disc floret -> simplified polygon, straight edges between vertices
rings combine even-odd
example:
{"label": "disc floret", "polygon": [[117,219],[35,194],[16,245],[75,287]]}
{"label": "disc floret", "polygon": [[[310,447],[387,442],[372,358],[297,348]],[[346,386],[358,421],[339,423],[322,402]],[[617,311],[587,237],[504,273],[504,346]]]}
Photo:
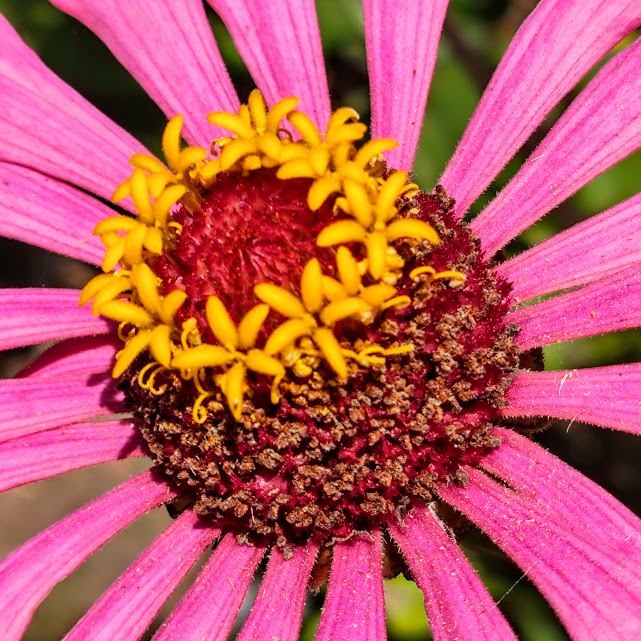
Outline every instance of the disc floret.
{"label": "disc floret", "polygon": [[[144,353],[150,362],[141,370],[140,383],[159,394],[153,379],[164,369],[193,384],[192,418],[198,423],[207,419],[206,400],[221,392],[235,421],[241,419],[245,394],[252,394],[252,383],[257,377],[271,381],[271,403],[278,403],[282,381],[308,377],[320,368],[327,368],[341,381],[371,365],[383,365],[386,358],[409,352],[412,345],[381,346],[353,328],[370,326],[389,308],[410,305],[410,298],[396,291],[405,264],[395,247],[396,241],[440,243],[438,234],[429,223],[400,213],[404,203],[417,191],[405,172],[387,172],[380,153],[397,145],[389,139],[371,141],[355,148],[367,130],[352,109],[337,109],[323,135],[306,115],[296,110],[297,98],[285,98],[268,110],[259,92],[255,90],[237,114],[213,113],[208,118],[211,123],[229,129],[232,135],[213,141],[210,155],[203,147],[181,147],[182,117],[171,119],[162,138],[166,162],[138,153],[131,158],[132,174],[114,193],[114,202],[130,196],[137,211],[136,217],[121,215],[103,220],[95,229],[106,248],[102,274],[90,281],[82,292],[81,305],[93,299],[92,312],[119,322],[119,334],[125,344],[118,354],[112,375],[120,376]],[[224,301],[230,292],[216,291],[207,298],[203,318],[184,317],[183,309],[190,309],[189,294],[176,283],[165,283],[156,268],[160,257],[170,260],[183,231],[174,214],[180,206],[198,216],[210,190],[225,176],[237,175],[251,181],[253,172],[273,172],[275,181],[307,180],[306,206],[314,213],[329,202],[334,216],[315,238],[316,246],[332,251],[333,261],[307,260],[289,288],[272,282],[255,282],[253,289],[254,300],[242,301],[245,311],[236,324]],[[418,269],[432,280],[442,278],[462,282],[466,275],[453,269],[438,272],[427,265]],[[280,251],[296,251],[296,247],[282,247]]]}

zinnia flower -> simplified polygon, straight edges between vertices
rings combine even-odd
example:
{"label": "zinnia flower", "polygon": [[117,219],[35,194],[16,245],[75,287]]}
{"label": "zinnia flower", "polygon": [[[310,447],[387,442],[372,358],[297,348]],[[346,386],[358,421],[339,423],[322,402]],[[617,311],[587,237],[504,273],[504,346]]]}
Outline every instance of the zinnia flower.
{"label": "zinnia flower", "polygon": [[331,112],[313,1],[208,0],[227,26],[259,89],[241,107],[217,50],[200,0],[52,0],[54,4],[93,29],[171,119],[163,136],[164,162],[156,158],[47,69],[3,19],[0,28],[1,234],[103,267],[103,272],[80,291],[16,288],[0,292],[2,349],[59,340],[17,378],[1,382],[0,483],[6,489],[104,461],[150,455],[154,466],[42,532],[17,549],[0,566],[1,639],[19,640],[42,598],[101,545],[144,513],[170,501],[179,515],[69,632],[65,639],[138,639],[203,551],[215,543],[209,561],[153,639],[226,639],[261,559],[270,559],[240,639],[296,639],[308,584],[330,579],[316,639],[385,639],[383,580],[399,562],[422,590],[434,639],[514,640],[513,631],[455,542],[462,521],[474,523],[510,556],[549,601],[573,640],[638,639],[641,635],[641,522],[609,494],[526,437],[548,417],[581,421],[637,434],[641,428],[640,364],[543,372],[538,351],[543,345],[638,326],[641,289],[638,221],[641,199],[638,195],[497,265],[496,255],[509,241],[598,175],[641,146],[641,42],[633,42],[610,59],[586,85],[517,174],[468,227],[460,219],[552,109],[608,51],[641,24],[641,4],[635,0],[541,0],[508,48],[437,188],[425,194],[409,181],[447,1],[363,1],[372,103],[372,141],[363,144],[364,127],[350,108]]}

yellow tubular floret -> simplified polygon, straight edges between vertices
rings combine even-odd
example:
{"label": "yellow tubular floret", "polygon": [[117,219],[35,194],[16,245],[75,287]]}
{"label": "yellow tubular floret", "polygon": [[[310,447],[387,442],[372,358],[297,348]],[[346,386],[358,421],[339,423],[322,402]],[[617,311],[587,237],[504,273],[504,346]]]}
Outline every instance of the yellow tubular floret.
{"label": "yellow tubular floret", "polygon": [[385,151],[398,147],[398,142],[391,139],[376,139],[365,143],[358,151],[353,161],[356,165],[364,169],[368,164],[371,161]]}
{"label": "yellow tubular floret", "polygon": [[174,290],[164,297],[161,303],[159,315],[162,322],[169,325],[173,324],[174,316],[178,310],[186,300],[187,296],[184,291]]}
{"label": "yellow tubular floret", "polygon": [[113,300],[103,303],[100,307],[99,311],[101,315],[121,323],[128,323],[136,327],[143,328],[147,328],[154,325],[154,319],[145,309],[133,303],[126,301]]}
{"label": "yellow tubular floret", "polygon": [[336,255],[336,263],[340,279],[346,290],[349,296],[355,296],[360,290],[362,284],[357,261],[349,250],[344,246],[339,246]]}
{"label": "yellow tubular floret", "polygon": [[321,247],[326,247],[353,242],[362,242],[365,238],[368,232],[359,223],[353,220],[341,220],[331,224],[323,229],[319,234],[316,240],[316,244]]}
{"label": "yellow tubular floret", "polygon": [[209,296],[206,305],[206,317],[208,324],[217,340],[223,345],[228,348],[236,348],[239,344],[239,339],[237,329],[224,304],[217,296]]}
{"label": "yellow tubular floret", "polygon": [[419,240],[426,240],[433,244],[439,244],[440,240],[436,231],[429,224],[417,219],[411,218],[404,218],[391,223],[386,228],[385,235],[389,241],[393,241],[403,237],[412,238]]}
{"label": "yellow tubular floret", "polygon": [[298,298],[283,288],[270,283],[262,283],[254,286],[254,292],[258,299],[267,304],[280,314],[289,318],[302,318],[306,312],[304,306]]}
{"label": "yellow tubular floret", "polygon": [[281,362],[275,358],[267,355],[264,351],[256,349],[251,349],[247,354],[245,362],[247,368],[258,373],[269,376],[284,376],[285,372],[285,368]]}
{"label": "yellow tubular floret", "polygon": [[387,222],[396,215],[397,211],[395,204],[399,196],[404,192],[407,182],[407,173],[403,171],[398,171],[391,174],[384,182],[380,189],[375,206],[375,213],[377,221]]}
{"label": "yellow tubular floret", "polygon": [[79,307],[86,305],[100,290],[113,280],[119,277],[115,274],[109,273],[107,274],[100,274],[91,279],[83,288],[79,300]]}
{"label": "yellow tubular floret", "polygon": [[171,328],[167,325],[159,325],[152,330],[149,345],[149,350],[153,358],[159,363],[165,367],[169,367],[171,362],[173,342],[171,340]]}
{"label": "yellow tubular floret", "polygon": [[273,331],[267,340],[263,351],[269,356],[273,356],[282,350],[287,346],[303,336],[309,335],[313,327],[309,322],[301,319],[293,319],[283,323]]}
{"label": "yellow tubular floret", "polygon": [[153,224],[153,216],[152,207],[149,196],[146,175],[142,169],[136,168],[132,174],[130,181],[131,197],[138,212],[138,216],[141,221],[147,224]]}
{"label": "yellow tubular floret", "polygon": [[320,317],[324,325],[331,326],[337,322],[370,309],[369,304],[360,298],[352,297],[330,303],[320,312]]}
{"label": "yellow tubular floret", "polygon": [[261,133],[265,131],[267,118],[267,111],[265,103],[261,93],[257,90],[253,90],[250,94],[248,101],[248,107],[251,119],[252,122],[257,131]]}
{"label": "yellow tubular floret", "polygon": [[327,276],[323,276],[322,281],[322,287],[323,295],[330,301],[339,300],[348,297],[347,291],[343,284],[332,278]]}
{"label": "yellow tubular floret", "polygon": [[270,311],[269,305],[265,304],[257,304],[243,316],[238,326],[238,338],[240,348],[246,350],[252,348],[255,344],[262,326]]}
{"label": "yellow tubular floret", "polygon": [[320,328],[314,332],[313,339],[316,344],[327,361],[332,368],[341,379],[346,378],[348,374],[347,364],[341,350],[340,344],[330,329],[326,328]]}
{"label": "yellow tubular floret", "polygon": [[373,278],[378,280],[382,277],[385,270],[387,257],[387,241],[385,235],[381,232],[373,232],[366,237],[365,242],[367,252],[368,266],[369,271]]}
{"label": "yellow tubular floret", "polygon": [[322,284],[323,275],[319,261],[315,258],[309,260],[304,269],[301,278],[301,295],[305,308],[311,313],[316,313],[320,311],[324,303],[323,289]]}
{"label": "yellow tubular floret", "polygon": [[99,315],[101,306],[107,302],[115,299],[132,288],[132,285],[130,279],[126,277],[119,277],[115,276],[111,281],[106,284],[95,294],[92,306],[92,315]]}
{"label": "yellow tubular floret", "polygon": [[228,364],[234,360],[233,354],[223,347],[216,345],[211,345],[206,344],[183,350],[175,353],[171,363],[172,367],[178,369],[198,369],[206,367],[215,367]]}
{"label": "yellow tubular floret", "polygon": [[361,183],[347,178],[344,182],[345,199],[349,209],[347,213],[351,214],[364,228],[369,228],[374,219],[373,212],[373,207],[370,201],[368,193],[364,185]]}
{"label": "yellow tubular floret", "polygon": [[249,124],[240,116],[223,112],[215,112],[208,115],[207,119],[211,124],[230,130],[238,136],[242,138],[253,138],[254,134],[253,130]]}
{"label": "yellow tubular floret", "polygon": [[315,181],[312,185],[308,193],[307,200],[308,207],[313,211],[319,209],[328,197],[341,189],[341,184],[339,180],[330,176],[323,176]]}
{"label": "yellow tubular floret", "polygon": [[93,235],[101,235],[111,231],[129,231],[135,227],[138,223],[135,219],[124,215],[120,215],[107,218],[97,224],[93,231]]}
{"label": "yellow tubular floret", "polygon": [[277,132],[279,126],[283,118],[287,116],[288,113],[295,109],[299,102],[298,98],[294,97],[288,97],[282,99],[274,105],[267,115],[265,127],[266,127],[266,131],[274,133]]}
{"label": "yellow tubular floret", "polygon": [[174,206],[179,199],[183,197],[187,190],[185,186],[180,184],[167,186],[164,190],[156,199],[152,207],[155,220],[163,227],[165,227],[170,209]]}
{"label": "yellow tubular floret", "polygon": [[138,168],[151,173],[165,171],[166,169],[162,162],[155,157],[139,153],[133,155],[128,163],[134,168]]}
{"label": "yellow tubular floret", "polygon": [[126,370],[143,350],[147,348],[151,339],[151,331],[147,330],[138,333],[128,340],[126,344],[120,352],[116,356],[116,362],[111,375],[116,378],[123,374]]}
{"label": "yellow tubular floret", "polygon": [[239,420],[242,414],[243,398],[244,393],[246,369],[244,364],[239,362],[234,364],[225,375],[224,393],[226,397],[230,411],[235,420]]}
{"label": "yellow tubular floret", "polygon": [[387,300],[393,297],[396,293],[396,289],[391,285],[383,283],[378,283],[363,289],[360,294],[360,297],[373,307],[377,307],[382,304]]}
{"label": "yellow tubular floret", "polygon": [[287,116],[287,118],[300,134],[303,140],[311,146],[314,147],[321,144],[321,137],[315,125],[307,115],[299,111],[292,111]]}
{"label": "yellow tubular floret", "polygon": [[152,314],[157,315],[160,313],[161,305],[161,299],[158,290],[159,281],[157,277],[146,263],[141,263],[132,268],[131,279],[135,286],[140,301],[145,309]]}
{"label": "yellow tubular floret", "polygon": [[165,128],[162,138],[162,150],[169,166],[173,170],[177,165],[179,160],[181,140],[181,132],[183,125],[183,116],[177,115],[169,121]]}

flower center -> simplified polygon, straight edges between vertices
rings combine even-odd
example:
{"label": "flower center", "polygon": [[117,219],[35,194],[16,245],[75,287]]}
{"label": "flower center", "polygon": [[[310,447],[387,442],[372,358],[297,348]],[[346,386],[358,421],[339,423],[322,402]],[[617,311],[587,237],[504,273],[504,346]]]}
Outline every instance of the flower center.
{"label": "flower center", "polygon": [[320,542],[346,538],[400,516],[413,500],[433,501],[437,482],[463,478],[461,465],[477,463],[497,443],[490,433],[519,359],[514,327],[506,325],[509,285],[495,281],[474,237],[450,214],[451,202],[440,188],[432,195],[420,193],[403,172],[389,172],[379,155],[396,143],[377,139],[355,147],[366,131],[350,108],[335,111],[323,136],[290,98],[267,110],[258,91],[237,114],[211,114],[210,121],[231,130],[235,135],[215,141],[211,150],[180,146],[181,118],[171,120],[162,139],[167,165],[147,156],[133,156],[134,174],[117,189],[115,200],[131,195],[139,216],[118,216],[99,223],[96,230],[106,246],[104,273],[84,287],[81,304],[93,299],[93,311],[117,321],[124,344],[114,368],[152,456],[197,512],[246,539],[268,537],[284,547],[312,538]]}

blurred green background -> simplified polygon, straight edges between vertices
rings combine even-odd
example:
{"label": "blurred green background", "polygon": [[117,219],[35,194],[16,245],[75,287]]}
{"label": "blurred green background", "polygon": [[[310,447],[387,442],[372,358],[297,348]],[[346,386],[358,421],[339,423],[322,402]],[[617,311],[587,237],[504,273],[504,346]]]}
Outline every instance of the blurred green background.
{"label": "blurred green background", "polygon": [[[537,3],[532,0],[451,0],[428,104],[427,113],[415,169],[418,184],[430,191],[455,147],[492,72],[519,25]],[[165,117],[93,34],[43,0],[0,0],[0,10],[52,69],[98,107],[157,153]],[[29,641],[49,641],[60,638],[99,595],[170,521],[161,509],[138,521],[97,553],[71,577],[60,584],[38,610],[25,638]],[[104,465],[17,489],[0,496],[0,551],[3,555],[41,529],[140,469],[140,464],[130,462]],[[542,435],[538,441],[598,482],[636,512],[641,514],[641,440],[574,422],[571,428],[559,423]],[[516,566],[479,533],[472,533],[462,540],[463,547],[522,641],[560,641],[568,638],[548,606]],[[367,120],[370,112],[361,10],[359,0],[316,0],[334,107],[351,104]],[[641,186],[641,156],[638,152],[601,176],[511,244],[510,252],[517,252],[636,193]],[[88,267],[12,241],[0,241],[0,278],[2,286],[82,286],[91,274]],[[546,368],[558,369],[641,361],[641,334],[635,330],[546,348]],[[421,596],[413,584],[399,578],[387,584],[389,641],[430,639]],[[221,21],[208,9],[212,27],[241,99],[246,99],[254,85]],[[542,126],[474,208],[477,212],[507,181],[576,94],[576,89]],[[13,350],[0,363],[4,377],[10,375],[33,358],[34,350]],[[310,596],[302,639],[312,639],[323,596]],[[161,614],[161,620],[189,582],[193,572]]]}

